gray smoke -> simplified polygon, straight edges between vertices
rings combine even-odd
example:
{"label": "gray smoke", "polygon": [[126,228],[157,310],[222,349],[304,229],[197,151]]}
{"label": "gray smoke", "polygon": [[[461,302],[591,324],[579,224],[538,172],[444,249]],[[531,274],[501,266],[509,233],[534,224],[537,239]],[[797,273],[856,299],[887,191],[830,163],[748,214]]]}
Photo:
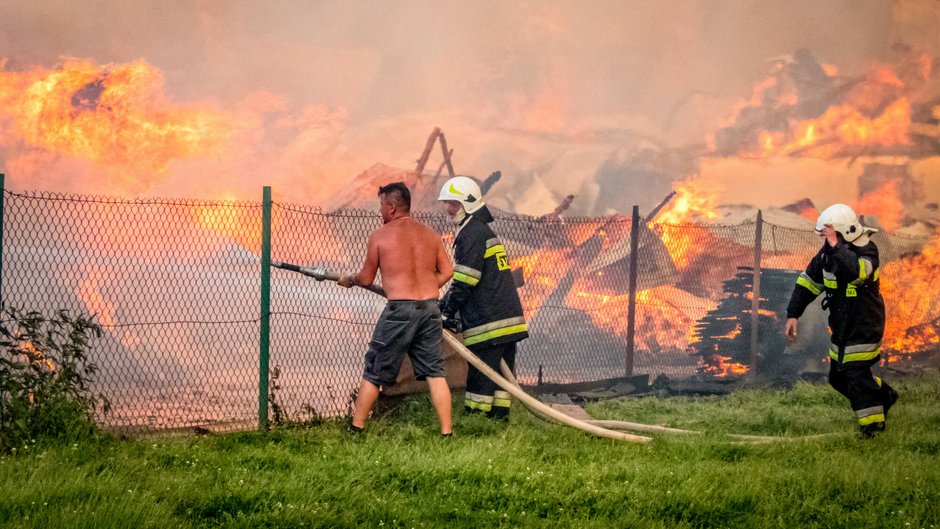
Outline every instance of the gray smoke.
{"label": "gray smoke", "polygon": [[[425,2],[327,2],[188,0],[127,2],[121,1],[9,0],[0,4],[0,56],[7,57],[6,71],[55,66],[65,57],[85,58],[102,65],[144,59],[165,74],[167,99],[182,105],[208,101],[226,110],[268,93],[281,105],[265,114],[254,144],[238,156],[176,164],[155,183],[126,193],[214,197],[225,193],[256,200],[262,184],[272,184],[283,196],[312,201],[322,200],[376,161],[410,169],[433,126],[441,126],[454,150],[454,163],[459,173],[482,176],[501,169],[505,176],[489,197],[492,204],[536,215],[550,211],[565,194],[576,194],[572,214],[625,213],[634,202],[653,207],[670,189],[670,181],[691,176],[696,167],[682,156],[672,160],[669,149],[695,149],[769,71],[769,60],[805,47],[842,71],[857,71],[886,55],[892,36],[892,1],[749,1]],[[75,173],[83,176],[82,192],[109,194],[115,188],[65,160],[59,175],[8,175],[21,188],[72,189]],[[648,161],[657,157],[670,159],[652,169]],[[0,152],[1,161],[20,153]]]}

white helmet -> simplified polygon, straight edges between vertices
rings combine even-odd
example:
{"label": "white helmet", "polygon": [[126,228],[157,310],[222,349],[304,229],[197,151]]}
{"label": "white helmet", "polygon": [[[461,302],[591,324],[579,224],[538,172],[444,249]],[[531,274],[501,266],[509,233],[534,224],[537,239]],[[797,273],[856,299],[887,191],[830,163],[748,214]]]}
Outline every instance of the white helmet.
{"label": "white helmet", "polygon": [[831,225],[836,231],[841,234],[846,241],[861,245],[867,244],[868,240],[867,236],[877,232],[877,229],[862,226],[859,220],[858,216],[852,208],[844,204],[834,204],[825,209],[819,216],[815,228],[817,232],[821,232],[827,224]]}
{"label": "white helmet", "polygon": [[446,181],[442,187],[438,200],[441,201],[448,201],[450,200],[460,202],[467,214],[472,214],[483,206],[482,193],[478,185],[473,179],[463,176],[457,176]]}

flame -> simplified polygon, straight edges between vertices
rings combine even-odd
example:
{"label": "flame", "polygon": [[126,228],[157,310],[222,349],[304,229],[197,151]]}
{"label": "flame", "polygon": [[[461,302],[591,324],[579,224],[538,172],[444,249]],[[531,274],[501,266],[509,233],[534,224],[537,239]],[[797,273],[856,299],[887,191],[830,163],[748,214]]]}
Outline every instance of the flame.
{"label": "flame", "polygon": [[940,304],[935,297],[940,288],[940,233],[917,255],[886,263],[881,274],[881,284],[882,292],[888,306],[886,320],[884,348],[906,355],[936,347],[940,342],[936,325],[917,325],[912,328],[912,323],[935,322],[940,314]]}
{"label": "flame", "polygon": [[811,157],[830,158],[841,154],[847,146],[862,147],[874,146],[881,147],[890,147],[910,144],[909,132],[911,123],[911,113],[910,102],[904,97],[889,105],[880,115],[871,118],[867,117],[856,108],[848,106],[832,106],[818,119],[790,123],[789,131],[779,133],[761,132],[761,150],[758,157],[767,157],[798,154]]}
{"label": "flame", "polygon": [[[666,348],[685,351],[694,339],[695,322],[714,306],[711,302],[701,300],[670,286],[663,286],[636,292],[635,333],[635,344],[638,349],[656,351]],[[582,277],[573,286],[565,300],[567,306],[587,313],[597,327],[623,339],[627,337],[629,294],[618,294],[593,290],[590,279]]]}
{"label": "flame", "polygon": [[703,371],[710,375],[718,377],[723,377],[731,375],[742,375],[748,373],[748,367],[740,363],[730,361],[730,357],[714,355],[706,359],[706,365]]}
{"label": "flame", "polygon": [[564,276],[571,264],[570,257],[571,249],[546,249],[533,254],[512,259],[511,268],[522,268],[526,285],[520,292],[525,316],[530,320],[535,317],[543,304],[556,289],[560,278]]}
{"label": "flame", "polygon": [[0,69],[0,122],[10,121],[16,138],[32,148],[92,162],[100,166],[129,173],[125,178],[149,180],[166,171],[171,161],[220,153],[233,131],[233,125],[225,114],[203,106],[182,107],[171,104],[163,97],[163,74],[143,60],[124,64],[97,65],[87,61],[68,59],[59,69],[16,72]]}
{"label": "flame", "polygon": [[899,195],[897,180],[887,180],[879,188],[864,195],[858,200],[855,210],[864,214],[876,216],[885,230],[892,231],[900,227],[904,214],[904,206]]}
{"label": "flame", "polygon": [[839,75],[839,70],[838,66],[826,63],[821,64],[824,71],[828,77],[835,77]]}
{"label": "flame", "polygon": [[781,61],[769,78],[757,83],[749,100],[738,105],[722,125],[723,144],[718,145],[713,137],[709,142],[714,150],[726,155],[734,151],[740,156],[748,158],[767,158],[779,156],[800,156],[826,159],[843,156],[857,156],[870,150],[890,152],[910,147],[912,143],[912,98],[923,95],[919,89],[928,82],[932,73],[932,59],[926,53],[913,53],[893,65],[883,64],[875,65],[862,75],[854,78],[841,78],[835,66],[817,62],[806,52],[797,61]]}
{"label": "flame", "polygon": [[670,202],[668,206],[661,211],[654,220],[661,238],[668,250],[676,266],[680,269],[685,269],[695,256],[699,255],[707,249],[686,226],[681,225],[692,220],[704,220],[709,221],[721,218],[715,208],[715,202],[719,191],[712,189],[707,189],[695,181],[687,180],[674,183],[673,188],[676,194]]}
{"label": "flame", "polygon": [[[261,249],[261,233],[260,226],[245,226],[242,221],[245,205],[235,202],[232,194],[226,196],[228,201],[206,206],[197,207],[192,210],[194,220],[198,225],[206,228],[234,242],[254,255],[260,255]],[[272,233],[277,219],[272,216]]]}
{"label": "flame", "polygon": [[18,346],[18,350],[22,351],[21,356],[24,361],[29,362],[42,369],[51,372],[56,372],[56,367],[55,363],[36,348],[35,345],[29,342],[21,342]]}

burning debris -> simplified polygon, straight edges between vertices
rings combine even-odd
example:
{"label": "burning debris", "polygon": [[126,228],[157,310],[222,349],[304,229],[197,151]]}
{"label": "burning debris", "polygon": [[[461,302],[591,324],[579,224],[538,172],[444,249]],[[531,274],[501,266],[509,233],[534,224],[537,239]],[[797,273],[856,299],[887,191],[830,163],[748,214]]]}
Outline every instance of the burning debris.
{"label": "burning debris", "polygon": [[[821,64],[809,50],[799,49],[792,56],[779,59],[772,75],[757,86],[750,101],[740,108],[731,122],[715,134],[713,152],[721,157],[741,155],[764,158],[772,156],[802,156],[824,158],[849,158],[875,154],[901,155],[914,157],[935,155],[940,147],[933,136],[923,134],[923,125],[930,126],[936,100],[922,98],[931,96],[926,87],[933,82],[935,63],[928,53],[909,50],[900,56],[895,65],[877,65],[858,77],[841,77],[835,68]],[[927,122],[913,122],[915,116]]]}
{"label": "burning debris", "polygon": [[754,268],[741,267],[736,275],[723,283],[724,299],[695,324],[695,341],[689,345],[702,358],[703,372],[717,376],[746,374],[755,363],[763,376],[772,378],[796,376],[809,358],[821,359],[827,349],[825,340],[785,355],[788,346],[781,330],[786,319],[786,309],[790,294],[799,272],[791,270],[761,269],[758,327],[760,351],[757,362],[751,349],[753,284]]}

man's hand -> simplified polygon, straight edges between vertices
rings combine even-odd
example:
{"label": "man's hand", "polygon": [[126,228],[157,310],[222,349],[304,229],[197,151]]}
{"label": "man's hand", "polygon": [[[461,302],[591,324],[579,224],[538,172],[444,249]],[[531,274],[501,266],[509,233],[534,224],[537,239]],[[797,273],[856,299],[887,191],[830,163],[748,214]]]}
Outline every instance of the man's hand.
{"label": "man's hand", "polygon": [[822,230],[818,232],[820,236],[825,238],[829,246],[834,248],[838,243],[838,237],[837,233],[831,224],[826,224]]}
{"label": "man's hand", "polygon": [[338,284],[346,288],[350,288],[355,285],[354,275],[342,275],[337,281]]}
{"label": "man's hand", "polygon": [[785,325],[785,335],[788,343],[792,344],[795,340],[797,336],[797,318],[788,318]]}

